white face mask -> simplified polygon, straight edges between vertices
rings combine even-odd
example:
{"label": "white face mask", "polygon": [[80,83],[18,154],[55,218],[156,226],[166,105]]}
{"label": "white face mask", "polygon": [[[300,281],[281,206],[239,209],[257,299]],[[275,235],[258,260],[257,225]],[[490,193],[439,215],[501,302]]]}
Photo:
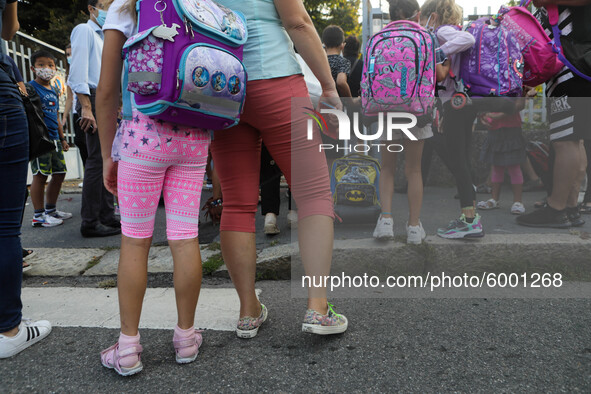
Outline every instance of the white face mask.
{"label": "white face mask", "polygon": [[35,68],[35,75],[43,80],[48,81],[52,79],[55,76],[56,70],[49,68]]}

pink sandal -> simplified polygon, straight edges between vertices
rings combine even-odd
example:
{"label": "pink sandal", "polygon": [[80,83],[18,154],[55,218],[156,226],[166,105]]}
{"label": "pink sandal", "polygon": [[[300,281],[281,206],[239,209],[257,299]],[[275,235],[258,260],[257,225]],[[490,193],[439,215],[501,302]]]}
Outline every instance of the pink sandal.
{"label": "pink sandal", "polygon": [[[125,347],[120,347],[118,341],[117,343],[101,352],[101,361],[103,366],[110,369],[114,369],[120,376],[129,376],[138,373],[143,370],[143,365],[141,361],[141,353],[143,349],[140,343],[128,345]],[[121,366],[120,361],[123,357],[131,356],[136,354],[138,357],[138,362],[133,367],[125,367]]]}
{"label": "pink sandal", "polygon": [[[184,364],[192,362],[195,360],[199,352],[199,348],[203,341],[202,334],[203,330],[195,330],[193,334],[187,338],[177,339],[173,339],[173,343],[175,350],[176,358],[176,362],[180,364]],[[192,347],[196,345],[196,349],[194,353],[184,357],[180,355],[181,351],[188,348]]]}

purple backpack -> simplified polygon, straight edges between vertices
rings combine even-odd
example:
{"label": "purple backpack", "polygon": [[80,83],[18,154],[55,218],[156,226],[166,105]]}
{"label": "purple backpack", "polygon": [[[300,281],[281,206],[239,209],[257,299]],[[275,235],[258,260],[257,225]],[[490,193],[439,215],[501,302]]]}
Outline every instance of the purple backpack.
{"label": "purple backpack", "polygon": [[124,46],[127,91],[132,92],[133,107],[152,118],[189,126],[215,130],[227,128],[238,124],[244,101],[247,74],[242,61],[243,46],[247,38],[246,20],[242,14],[228,9],[210,0],[161,0],[155,1],[137,0],[138,20],[138,33],[128,39]]}
{"label": "purple backpack", "polygon": [[470,95],[475,96],[521,96],[523,81],[523,57],[517,40],[513,34],[502,26],[491,24],[490,19],[485,17],[471,23],[466,30],[472,34],[476,40],[474,47],[462,53],[460,69],[460,75]]}
{"label": "purple backpack", "polygon": [[408,21],[396,21],[389,24],[368,41],[364,62],[361,86],[362,107],[365,116],[374,116],[381,112],[394,111],[402,111],[409,112],[419,117],[419,125],[430,122],[433,110],[436,83],[435,62],[435,40],[429,32],[416,23]]}

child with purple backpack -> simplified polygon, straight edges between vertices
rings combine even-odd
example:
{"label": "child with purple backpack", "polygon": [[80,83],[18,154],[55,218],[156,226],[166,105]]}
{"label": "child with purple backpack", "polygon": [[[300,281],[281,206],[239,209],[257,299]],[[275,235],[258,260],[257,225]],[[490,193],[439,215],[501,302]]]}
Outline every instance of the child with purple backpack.
{"label": "child with purple backpack", "polygon": [[[120,128],[116,130],[119,101],[112,98],[120,96],[123,61],[121,55],[125,43],[137,30],[136,0],[115,0],[110,7],[103,29],[105,36],[100,81],[97,91],[97,113],[102,151],[105,187],[119,198],[122,238],[117,280],[121,323],[121,331],[117,343],[101,352],[101,364],[125,377],[142,371],[140,336],[138,329],[147,282],[147,266],[158,203],[162,192],[166,207],[168,243],[172,252],[174,267],[173,277],[178,317],[172,340],[177,363],[184,364],[196,360],[202,340],[201,332],[194,329],[195,314],[202,280],[202,265],[198,238],[199,206],[210,142],[210,132],[202,129],[151,117],[141,112],[136,99],[132,101],[131,120],[122,120]],[[163,17],[161,26],[144,35],[153,45],[159,45],[158,37],[179,43],[187,37],[175,36],[176,21],[167,13],[172,28],[167,27]],[[138,91],[155,88],[155,74],[144,70],[133,81]],[[141,4],[159,11],[166,10],[166,3],[160,1]],[[142,12],[140,20],[147,20],[150,14]],[[114,142],[116,134],[120,145],[118,151]],[[190,79],[191,83],[198,84],[200,80],[196,77]],[[137,82],[146,76],[152,80]],[[148,56],[138,52],[136,58]],[[184,28],[176,34],[187,34]],[[168,76],[160,74],[163,83]],[[181,111],[175,109],[181,118]]]}
{"label": "child with purple backpack", "polygon": [[[491,112],[500,112],[511,115],[517,111],[516,99],[511,98],[522,96],[523,57],[518,43],[513,34],[493,20],[482,18],[471,23],[466,31],[473,35],[475,46],[461,51],[461,55],[453,58],[451,78],[452,100],[443,103],[443,116],[442,127],[449,156],[449,164],[456,181],[460,202],[461,214],[459,218],[451,221],[446,228],[440,228],[437,232],[438,236],[449,239],[457,239],[480,238],[484,236],[484,231],[480,216],[476,211],[476,194],[472,179],[470,162],[472,149],[471,140],[474,121],[479,114]],[[465,97],[458,102],[454,97]]]}

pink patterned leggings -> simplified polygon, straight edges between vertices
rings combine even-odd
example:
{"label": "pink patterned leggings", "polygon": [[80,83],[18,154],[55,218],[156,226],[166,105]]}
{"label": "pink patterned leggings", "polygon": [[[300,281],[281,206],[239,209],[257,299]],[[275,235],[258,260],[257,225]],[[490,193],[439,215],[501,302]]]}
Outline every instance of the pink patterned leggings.
{"label": "pink patterned leggings", "polygon": [[508,166],[492,166],[492,170],[491,181],[494,183],[503,183],[505,170],[509,173],[511,180],[511,184],[515,185],[516,184],[523,184],[523,175],[519,164]]}
{"label": "pink patterned leggings", "polygon": [[165,122],[155,121],[134,110],[133,120],[127,121],[119,130],[116,138],[120,138],[120,160],[118,166],[118,197],[121,215],[122,234],[132,238],[149,238],[153,234],[156,212],[161,193],[163,193],[166,208],[167,228],[167,237],[171,240],[191,239],[198,237],[198,228],[201,193],[210,140],[209,133],[200,129],[186,127]]}

